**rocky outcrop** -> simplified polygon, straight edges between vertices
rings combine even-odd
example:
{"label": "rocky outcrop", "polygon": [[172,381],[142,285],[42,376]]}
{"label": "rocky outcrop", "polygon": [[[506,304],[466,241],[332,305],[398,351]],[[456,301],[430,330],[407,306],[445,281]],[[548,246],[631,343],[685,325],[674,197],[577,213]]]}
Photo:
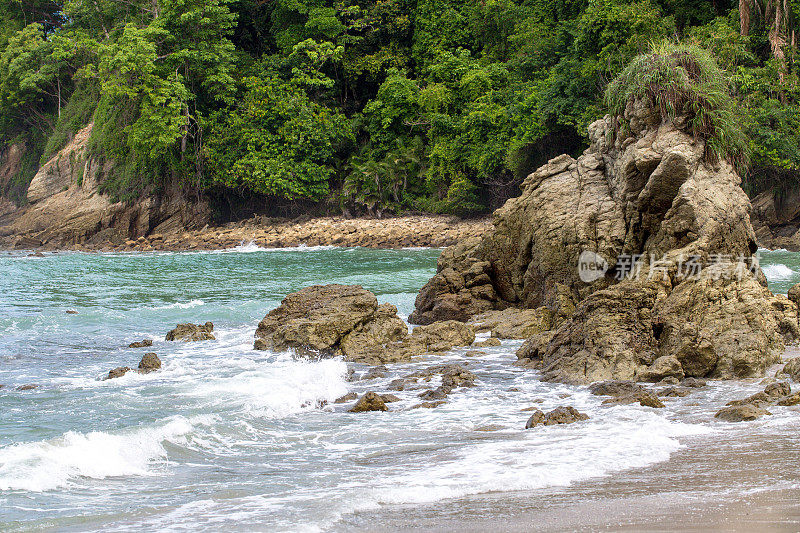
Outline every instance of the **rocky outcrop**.
{"label": "rocky outcrop", "polygon": [[301,355],[330,356],[342,347],[343,342],[349,346],[345,338],[352,333],[354,341],[375,342],[375,337],[381,332],[397,333],[395,340],[408,332],[400,319],[395,325],[400,327],[396,332],[392,325],[392,309],[384,306],[379,313],[377,299],[373,294],[359,286],[332,285],[316,286],[303,289],[284,298],[279,307],[269,312],[259,324],[256,333],[255,348],[261,350],[268,349],[282,351],[293,349]]}
{"label": "rocky outcrop", "polygon": [[751,258],[757,247],[748,198],[740,187],[740,177],[728,163],[708,158],[703,141],[684,132],[685,117],[671,121],[643,102],[631,102],[621,118],[606,117],[589,126],[590,146],[578,160],[566,155],[554,159],[524,180],[521,197],[510,200],[494,213],[494,229],[481,239],[468,239],[442,253],[435,275],[419,294],[411,321],[422,324],[444,319],[467,320],[481,313],[511,308],[533,309],[549,320],[547,333],[538,331],[520,353],[523,365],[542,369],[545,379],[579,383],[616,379],[652,381],[688,377],[737,378],[763,375],[767,367],[776,362],[786,340],[798,336],[797,306],[784,297],[775,297],[766,289],[766,279]]}
{"label": "rocky outcrop", "polygon": [[172,330],[167,333],[165,337],[165,341],[177,341],[190,342],[212,340],[217,340],[213,333],[214,326],[212,322],[207,322],[203,325],[191,324],[192,323],[179,324]]}
{"label": "rocky outcrop", "polygon": [[[116,202],[101,192],[101,185],[113,171],[113,163],[108,161],[102,163],[88,153],[88,146],[94,125],[90,124],[78,131],[68,144],[38,169],[27,190],[28,206],[0,215],[0,244],[16,248],[44,246],[57,248],[78,244],[108,243],[121,244],[129,239],[151,234],[182,231],[204,227],[210,218],[210,209],[205,203],[186,199],[177,188],[158,197],[146,197],[131,204]],[[21,238],[26,239],[26,245],[20,246],[17,241]]]}
{"label": "rocky outcrop", "polygon": [[397,315],[396,307],[388,304],[379,305],[375,295],[359,286],[327,285],[309,287],[287,296],[279,307],[269,312],[258,326],[254,348],[258,350],[292,350],[299,355],[317,357],[343,355],[346,360],[370,364],[405,361],[416,355],[446,352],[456,346],[468,346],[475,340],[475,334],[472,328],[460,322],[443,322],[416,328],[410,335],[406,325]]}
{"label": "rocky outcrop", "polygon": [[752,211],[751,218],[759,245],[771,249],[786,249],[790,251],[800,251],[800,190],[796,189],[785,190],[780,192],[770,189],[752,199]]}
{"label": "rocky outcrop", "polygon": [[726,406],[731,407],[750,405],[761,408],[767,407],[773,405],[795,405],[794,399],[796,395],[792,395],[791,388],[789,384],[785,382],[776,382],[767,385],[764,391],[754,394],[744,399],[728,402]]}

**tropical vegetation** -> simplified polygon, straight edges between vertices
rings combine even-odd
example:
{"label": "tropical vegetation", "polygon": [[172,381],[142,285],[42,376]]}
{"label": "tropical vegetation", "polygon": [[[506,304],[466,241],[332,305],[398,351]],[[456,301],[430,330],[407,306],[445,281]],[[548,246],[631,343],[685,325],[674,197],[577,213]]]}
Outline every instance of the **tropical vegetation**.
{"label": "tropical vegetation", "polygon": [[[217,202],[246,204],[265,211],[316,211],[380,215],[414,210],[465,215],[489,211],[517,192],[523,177],[538,165],[563,152],[578,154],[586,147],[586,125],[610,111],[618,112],[628,98],[645,94],[669,113],[693,110],[692,131],[709,139],[709,155],[731,158],[739,167],[749,192],[800,187],[800,90],[797,59],[798,0],[213,0],[1,0],[0,5],[0,152],[12,144],[24,147],[25,159],[13,176],[0,177],[0,194],[21,203],[36,168],[63,147],[79,129],[93,122],[90,155],[113,165],[102,190],[121,201],[177,190]],[[652,87],[668,82],[669,93]]]}

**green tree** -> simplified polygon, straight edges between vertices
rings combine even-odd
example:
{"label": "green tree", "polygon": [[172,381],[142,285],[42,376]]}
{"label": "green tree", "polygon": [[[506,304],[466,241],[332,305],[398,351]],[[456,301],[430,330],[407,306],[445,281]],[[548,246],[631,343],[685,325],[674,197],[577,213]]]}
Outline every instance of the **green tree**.
{"label": "green tree", "polygon": [[211,183],[234,189],[246,189],[263,194],[291,199],[321,200],[329,191],[329,181],[334,175],[333,167],[335,155],[340,148],[353,140],[349,124],[343,116],[313,102],[300,88],[273,75],[245,79],[246,92],[232,110],[216,113],[212,119],[206,154],[212,173]]}

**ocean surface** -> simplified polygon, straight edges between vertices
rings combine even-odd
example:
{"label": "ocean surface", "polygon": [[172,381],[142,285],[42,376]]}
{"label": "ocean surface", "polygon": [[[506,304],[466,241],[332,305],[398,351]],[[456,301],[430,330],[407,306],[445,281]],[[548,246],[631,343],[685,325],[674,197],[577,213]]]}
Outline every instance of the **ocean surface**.
{"label": "ocean surface", "polygon": [[[555,496],[587,482],[601,484],[627,472],[655,472],[683,450],[711,445],[721,454],[734,454],[743,440],[762,437],[796,452],[800,417],[797,408],[774,407],[772,416],[744,426],[715,422],[712,414],[726,402],[764,388],[758,381],[712,384],[685,398],[670,399],[662,410],[633,406],[604,406],[583,388],[539,382],[536,373],[511,366],[521,341],[507,341],[477,357],[465,357],[466,349],[391,367],[385,378],[357,380],[369,369],[334,359],[311,362],[292,358],[289,354],[253,351],[253,335],[259,320],[288,293],[312,284],[360,284],[396,307],[405,319],[412,310],[416,293],[435,271],[438,249],[384,250],[313,248],[266,250],[246,245],[222,252],[107,254],[62,253],[30,258],[26,252],[0,253],[0,474],[0,530],[211,531],[322,531],[344,529],[375,529],[368,516],[387,516],[400,529],[409,506],[435,507],[458,499],[546,490]],[[352,414],[333,400],[349,392],[386,392],[391,379],[444,361],[464,364],[477,375],[476,387],[453,391],[447,404],[434,409],[413,409],[421,390],[394,392],[402,401],[390,404],[391,412]],[[800,253],[761,251],[761,264],[774,292],[784,292],[800,279]],[[523,431],[530,405],[545,410],[569,404],[592,417],[582,424]],[[163,336],[179,322],[214,322],[217,341],[170,344]],[[103,380],[112,367],[135,366],[145,351],[156,351],[164,365],[160,372]],[[790,473],[780,468],[759,477],[755,485],[800,487],[800,479],[789,462]],[[153,348],[127,349],[129,342],[152,338]],[[760,486],[726,487],[734,491],[759,490]]]}

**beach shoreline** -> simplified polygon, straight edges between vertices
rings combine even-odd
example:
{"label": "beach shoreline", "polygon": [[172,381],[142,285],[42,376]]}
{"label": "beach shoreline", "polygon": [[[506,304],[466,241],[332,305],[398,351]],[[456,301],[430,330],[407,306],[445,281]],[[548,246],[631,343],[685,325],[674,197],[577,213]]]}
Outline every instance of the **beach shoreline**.
{"label": "beach shoreline", "polygon": [[85,251],[185,251],[226,249],[249,244],[265,248],[291,248],[305,246],[359,247],[385,249],[423,247],[439,248],[449,246],[469,237],[481,236],[491,228],[491,218],[461,219],[457,217],[438,215],[410,215],[391,218],[359,218],[327,217],[293,220],[258,217],[217,226],[207,226],[198,230],[177,231],[169,233],[154,233],[134,239],[109,238],[100,233],[84,240],[68,243],[60,239],[49,239],[36,235],[0,237],[0,250]]}
{"label": "beach shoreline", "polygon": [[346,515],[332,530],[348,532],[362,530],[389,532],[413,530],[435,532],[458,531],[475,533],[500,529],[507,532],[616,531],[661,531],[684,532],[723,531],[748,532],[795,532],[800,530],[800,484],[787,469],[797,460],[797,450],[791,447],[791,437],[784,435],[775,443],[754,431],[742,437],[735,453],[718,454],[706,439],[693,438],[666,461],[568,485],[521,492],[495,492],[419,505],[388,506],[377,510]]}

